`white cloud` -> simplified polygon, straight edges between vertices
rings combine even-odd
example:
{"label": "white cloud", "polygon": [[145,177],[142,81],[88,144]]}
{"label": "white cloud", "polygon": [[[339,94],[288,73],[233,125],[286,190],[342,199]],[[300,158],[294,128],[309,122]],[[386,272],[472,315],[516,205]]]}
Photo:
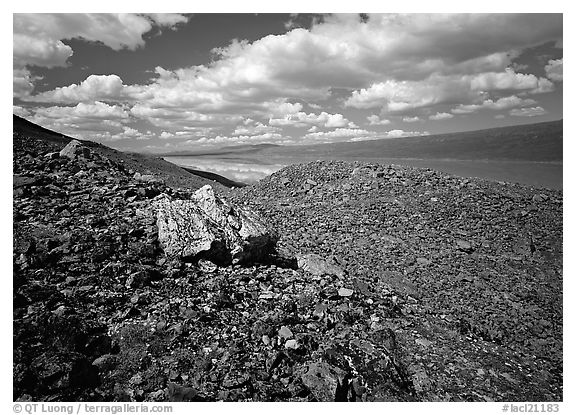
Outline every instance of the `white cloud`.
{"label": "white cloud", "polygon": [[369,121],[369,125],[387,125],[391,123],[391,121],[387,119],[379,119],[381,118],[377,115],[373,114],[373,115],[368,116],[365,118]]}
{"label": "white cloud", "polygon": [[275,126],[282,126],[305,127],[312,125],[322,126],[328,128],[349,127],[354,129],[354,124],[347,119],[341,114],[331,114],[324,112],[317,114],[311,113],[299,112],[297,113],[287,115],[282,118],[272,118],[269,120],[269,124]]}
{"label": "white cloud", "polygon": [[17,115],[24,118],[29,117],[31,114],[32,113],[28,110],[22,107],[17,105],[13,105],[13,114]]}
{"label": "white cloud", "polygon": [[146,14],[146,16],[150,17],[157,25],[162,26],[166,26],[172,28],[180,23],[186,23],[189,18],[181,14],[169,13],[152,13],[150,14]]}
{"label": "white cloud", "polygon": [[443,112],[437,112],[436,114],[429,116],[429,119],[435,121],[443,120],[453,118],[454,116],[454,115],[449,113]]}
{"label": "white cloud", "polygon": [[62,44],[61,40],[77,38],[94,42],[100,42],[115,50],[126,48],[133,50],[144,45],[143,35],[151,30],[154,24],[163,27],[173,27],[176,23],[188,21],[185,16],[171,14],[165,15],[155,14],[150,16],[134,14],[110,13],[103,14],[61,13],[51,14],[47,13],[35,14],[15,13],[13,17],[14,37],[14,51],[15,59],[19,62],[29,64],[38,64],[45,61],[50,66],[60,66],[64,64],[66,58],[72,55],[72,51],[69,46]]}
{"label": "white cloud", "polygon": [[254,135],[258,135],[266,133],[274,133],[280,131],[280,128],[276,127],[270,126],[265,125],[259,122],[257,122],[252,125],[246,126],[240,126],[236,127],[232,134],[236,136],[245,135],[253,136]]}
{"label": "white cloud", "polygon": [[396,130],[391,130],[386,133],[387,138],[398,138],[407,137],[422,136],[429,135],[429,131],[405,131],[401,129],[394,129]]}
{"label": "white cloud", "polygon": [[163,131],[162,132],[159,137],[161,139],[169,139],[173,137],[175,135],[169,132]]}
{"label": "white cloud", "polygon": [[469,103],[483,99],[487,99],[489,91],[510,90],[521,90],[531,93],[542,93],[554,91],[554,85],[546,78],[538,78],[533,75],[518,74],[509,69],[503,72],[489,72],[472,75],[451,75],[443,76],[435,74],[426,79],[415,81],[411,80],[403,81],[390,80],[373,84],[369,87],[353,91],[351,95],[345,102],[345,106],[362,109],[375,108],[382,108],[383,113],[403,112],[419,108],[428,107],[438,104],[458,102]]}
{"label": "white cloud", "polygon": [[546,75],[550,80],[559,82],[563,81],[563,59],[557,59],[555,60],[549,60],[547,65],[545,67]]}
{"label": "white cloud", "polygon": [[215,145],[227,145],[248,144],[271,143],[271,142],[280,144],[292,141],[284,138],[281,134],[275,133],[265,133],[258,135],[225,136],[207,137],[203,137],[199,139],[188,142],[188,144]]}
{"label": "white cloud", "polygon": [[115,135],[118,139],[125,138],[134,137],[132,129],[123,124],[129,122],[129,114],[123,107],[115,105],[112,106],[101,102],[95,102],[91,104],[80,103],[72,107],[63,107],[57,106],[38,108],[35,111],[34,115],[27,119],[42,126],[50,129],[80,138],[92,139],[105,141],[112,140]]}
{"label": "white cloud", "polygon": [[[188,21],[187,17],[180,15],[153,15],[149,16],[133,14],[104,14],[58,13],[54,14],[44,13],[37,14],[15,13],[13,17],[13,67],[20,71],[27,70],[27,66],[33,65],[50,68],[66,66],[68,60],[73,54],[72,48],[61,41],[69,39],[82,39],[86,41],[99,42],[115,50],[126,48],[133,50],[144,45],[143,35],[151,30],[155,26],[173,28],[177,23]],[[22,73],[14,72],[14,85],[18,87],[19,92],[15,92],[15,96],[27,95],[22,93]],[[31,84],[27,88],[28,94],[33,88],[33,78],[28,78]],[[63,101],[51,101],[54,103]],[[75,101],[66,101],[70,103]]]}
{"label": "white cloud", "polygon": [[23,68],[27,65],[32,65],[41,66],[49,68],[60,66],[65,66],[67,60],[73,53],[72,48],[61,41],[56,39],[37,37],[24,34],[15,33],[13,37],[13,65],[18,68]]}
{"label": "white cloud", "polygon": [[511,116],[524,117],[532,117],[539,116],[547,114],[547,111],[543,108],[539,106],[535,107],[523,108],[516,108],[511,110],[510,113]]}
{"label": "white cloud", "polygon": [[403,117],[402,121],[407,123],[411,123],[423,121],[417,116],[412,116],[414,117],[405,116],[407,117]]}
{"label": "white cloud", "polygon": [[[344,114],[321,108],[317,103],[334,103],[335,98],[345,100],[345,106],[362,109],[379,108],[384,119],[389,112],[409,117],[414,109],[432,107],[442,104],[453,106],[453,113],[468,113],[483,109],[508,109],[520,106],[535,106],[535,101],[516,97],[517,103],[502,101],[502,91],[510,89],[519,94],[551,91],[554,87],[550,81],[530,74],[519,74],[507,69],[523,49],[562,38],[562,14],[547,14],[393,15],[389,14],[373,15],[364,23],[357,15],[333,15],[313,24],[310,29],[296,28],[284,34],[267,36],[254,41],[236,41],[215,50],[211,63],[172,70],[156,67],[156,78],[146,85],[125,85],[117,74],[93,75],[82,82],[32,96],[34,80],[24,66],[33,63],[51,67],[64,65],[73,52],[62,40],[81,37],[87,41],[100,42],[114,50],[127,49],[133,50],[144,45],[143,35],[155,25],[171,29],[188,18],[178,15],[18,15],[14,16],[14,94],[26,100],[62,104],[118,103],[120,109],[143,122],[148,121],[169,135],[187,128],[212,127],[229,140],[281,133],[270,128],[299,126],[308,130],[307,139],[346,139],[346,136],[322,136],[337,131],[363,131]],[[113,120],[111,136],[130,133],[120,128],[127,119]],[[390,122],[375,115],[367,118],[370,125],[385,125]],[[318,127],[337,129],[324,134]],[[350,97],[341,96],[346,90],[353,91]],[[252,120],[268,120],[269,126]],[[308,114],[303,108],[318,110]]]}
{"label": "white cloud", "polygon": [[44,117],[62,120],[63,119],[69,118],[73,120],[84,119],[108,120],[113,119],[127,119],[129,115],[122,107],[115,105],[108,105],[108,104],[96,101],[92,104],[79,103],[74,107],[62,107],[56,106],[36,109],[36,114]]}
{"label": "white cloud", "polygon": [[[155,107],[177,107],[200,111],[243,111],[247,114],[262,114],[270,103],[286,103],[293,99],[312,101],[329,97],[331,88],[347,88],[362,89],[374,84],[374,79],[383,79],[382,84],[390,86],[389,110],[396,111],[429,105],[455,95],[449,92],[450,85],[426,87],[429,79],[433,84],[442,77],[453,77],[455,83],[463,75],[473,74],[480,70],[487,72],[503,71],[511,62],[515,51],[548,40],[558,40],[562,35],[562,15],[501,14],[445,15],[409,14],[405,15],[373,14],[365,23],[356,15],[335,15],[326,17],[324,22],[313,25],[309,31],[300,27],[281,35],[269,35],[255,41],[234,41],[229,45],[215,50],[215,60],[209,64],[160,73],[158,80],[142,89],[149,95],[148,104]],[[125,45],[132,48],[142,44],[141,35],[151,22],[141,16],[130,16],[133,21],[144,24],[141,28],[132,30],[130,25],[125,24],[114,30],[107,29],[108,38],[95,30],[87,30],[86,39],[99,40],[115,48]],[[417,91],[405,91],[403,81],[422,82]],[[383,102],[373,103],[358,100],[356,107],[363,108],[381,106]],[[85,26],[91,27],[92,19]],[[393,96],[399,88],[399,96]],[[354,106],[354,98],[348,104]],[[109,17],[112,22],[119,18]]]}
{"label": "white cloud", "polygon": [[368,139],[376,134],[376,132],[363,129],[355,128],[338,128],[332,131],[324,132],[320,131],[306,134],[302,139],[311,139],[317,141],[350,141],[351,138]]}
{"label": "white cloud", "polygon": [[30,95],[34,88],[34,83],[38,78],[33,77],[28,69],[21,69],[13,68],[13,96],[17,97],[22,99]]}
{"label": "white cloud", "polygon": [[514,95],[506,97],[504,97],[497,100],[488,99],[479,104],[473,104],[465,105],[461,104],[450,111],[454,114],[468,114],[477,112],[477,111],[486,109],[493,110],[503,110],[511,108],[532,105],[536,104],[536,101],[532,99],[524,99]]}
{"label": "white cloud", "polygon": [[428,131],[407,131],[400,129],[395,129],[383,133],[379,133],[369,137],[355,137],[350,139],[350,141],[375,140],[373,139],[386,139],[399,138],[410,137],[430,135]]}
{"label": "white cloud", "polygon": [[26,99],[29,101],[59,103],[69,103],[88,102],[97,100],[104,101],[120,101],[129,97],[129,90],[134,90],[134,88],[125,86],[121,78],[115,74],[107,75],[93,75],[89,76],[79,84],[73,84],[63,87],[59,87],[53,90],[41,93]]}
{"label": "white cloud", "polygon": [[539,78],[532,74],[528,74],[516,73],[512,68],[508,68],[503,72],[487,72],[476,75],[471,80],[470,86],[472,90],[482,91],[505,90],[531,90],[535,92],[549,92],[553,90],[553,85],[545,78]]}

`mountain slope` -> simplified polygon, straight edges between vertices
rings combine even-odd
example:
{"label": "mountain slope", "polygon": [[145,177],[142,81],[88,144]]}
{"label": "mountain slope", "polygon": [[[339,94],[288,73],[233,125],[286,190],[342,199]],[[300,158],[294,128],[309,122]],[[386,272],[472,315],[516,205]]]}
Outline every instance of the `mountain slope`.
{"label": "mountain slope", "polygon": [[[241,186],[241,183],[236,183],[220,176],[214,174],[208,178],[200,176],[166,161],[159,157],[135,153],[122,152],[88,140],[78,140],[84,145],[112,161],[122,165],[128,170],[145,174],[152,174],[166,182],[169,186],[191,189],[197,189],[206,184],[210,184],[219,187],[222,181],[225,186]],[[23,145],[32,148],[36,145],[52,151],[60,151],[72,138],[41,127],[15,115],[13,119],[14,143],[14,150]]]}

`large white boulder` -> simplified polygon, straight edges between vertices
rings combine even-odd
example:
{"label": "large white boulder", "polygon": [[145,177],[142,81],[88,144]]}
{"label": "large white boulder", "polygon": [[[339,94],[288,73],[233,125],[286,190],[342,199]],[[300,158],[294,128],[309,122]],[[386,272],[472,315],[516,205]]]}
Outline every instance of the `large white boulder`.
{"label": "large white boulder", "polygon": [[274,238],[262,219],[254,212],[247,208],[234,206],[215,195],[211,186],[207,185],[195,192],[189,200],[173,200],[164,195],[154,202],[157,213],[158,236],[161,246],[167,256],[172,257],[199,259],[205,258],[217,263],[239,263],[263,260],[274,248]]}

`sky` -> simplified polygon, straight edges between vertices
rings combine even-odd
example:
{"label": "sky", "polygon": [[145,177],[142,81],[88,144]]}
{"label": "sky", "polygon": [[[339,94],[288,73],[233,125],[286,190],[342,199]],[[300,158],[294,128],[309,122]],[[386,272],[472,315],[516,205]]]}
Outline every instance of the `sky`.
{"label": "sky", "polygon": [[243,144],[271,143],[288,145],[381,139],[456,132],[562,119],[563,89],[563,14],[119,14],[20,14],[13,14],[13,112],[42,126],[77,138],[93,140],[121,150],[162,153]]}

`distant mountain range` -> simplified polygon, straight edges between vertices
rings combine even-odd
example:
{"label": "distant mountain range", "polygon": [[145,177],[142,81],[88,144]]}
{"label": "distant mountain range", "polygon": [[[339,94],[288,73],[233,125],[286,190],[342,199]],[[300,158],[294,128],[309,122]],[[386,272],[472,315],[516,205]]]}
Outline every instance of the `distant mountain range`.
{"label": "distant mountain range", "polygon": [[217,149],[175,152],[162,154],[162,156],[216,156],[257,154],[261,157],[268,155],[276,157],[295,157],[315,159],[338,158],[351,159],[355,157],[364,159],[369,158],[408,158],[431,159],[476,160],[509,160],[559,162],[563,159],[563,120],[482,130],[425,136],[371,140],[351,142],[316,144],[291,146],[271,144],[228,146]]}
{"label": "distant mountain range", "polygon": [[281,145],[269,143],[264,143],[260,144],[244,144],[240,145],[226,146],[214,149],[210,149],[194,151],[187,150],[162,153],[161,154],[155,153],[158,156],[176,157],[183,156],[208,156],[215,155],[219,156],[229,154],[241,154],[257,152],[268,149],[281,147]]}

